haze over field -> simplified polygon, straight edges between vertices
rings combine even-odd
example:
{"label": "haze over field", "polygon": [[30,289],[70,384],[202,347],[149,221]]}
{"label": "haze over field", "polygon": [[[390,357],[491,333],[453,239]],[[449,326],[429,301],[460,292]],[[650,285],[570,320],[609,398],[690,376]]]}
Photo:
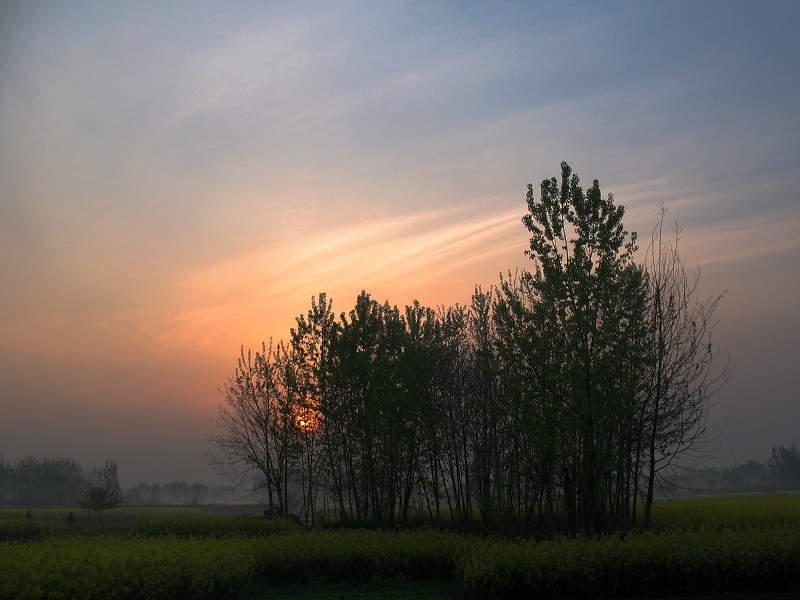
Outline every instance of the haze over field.
{"label": "haze over field", "polygon": [[115,458],[123,485],[178,479],[222,483],[200,457],[221,397],[217,390],[234,369],[240,346],[255,349],[270,338],[286,339],[296,316],[309,310],[311,296],[327,291],[337,313],[350,310],[361,289],[401,307],[415,299],[430,306],[468,303],[474,286],[497,284],[499,272],[533,266],[524,255],[529,237],[521,222],[527,185],[556,175],[566,159],[588,187],[594,178],[626,208],[626,225],[645,248],[661,202],[683,229],[682,256],[701,267],[701,297],[729,290],[720,306],[715,340],[739,366],[711,414],[725,428],[717,455],[725,461],[768,458],[772,445],[800,440],[800,401],[795,383],[800,331],[800,76],[800,4],[729,2],[488,3],[131,3],[3,2],[0,11],[0,450],[7,461],[26,455],[67,456],[93,466]]}

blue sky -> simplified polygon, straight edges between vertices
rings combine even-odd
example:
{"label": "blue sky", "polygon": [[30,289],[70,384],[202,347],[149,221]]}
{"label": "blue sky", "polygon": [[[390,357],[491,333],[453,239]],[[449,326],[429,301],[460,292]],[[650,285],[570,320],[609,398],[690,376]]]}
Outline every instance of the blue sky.
{"label": "blue sky", "polygon": [[522,216],[527,185],[558,174],[560,161],[567,160],[587,184],[594,178],[626,208],[626,226],[647,240],[660,202],[681,225],[683,258],[700,267],[703,295],[726,291],[714,337],[739,366],[712,414],[725,427],[719,457],[766,460],[772,445],[800,438],[800,405],[792,375],[798,354],[800,278],[799,119],[800,8],[793,2],[728,2],[539,2],[501,3],[403,2],[195,3],[4,2],[0,11],[0,401],[7,416],[0,423],[0,451],[7,457],[60,454],[98,465],[108,456],[118,461],[123,482],[215,479],[199,458],[219,397],[217,389],[234,368],[239,346],[282,337],[318,291],[328,292],[337,311],[349,310],[361,288],[401,306],[417,299],[429,305],[466,303],[475,284],[492,285],[501,272],[528,265]]}

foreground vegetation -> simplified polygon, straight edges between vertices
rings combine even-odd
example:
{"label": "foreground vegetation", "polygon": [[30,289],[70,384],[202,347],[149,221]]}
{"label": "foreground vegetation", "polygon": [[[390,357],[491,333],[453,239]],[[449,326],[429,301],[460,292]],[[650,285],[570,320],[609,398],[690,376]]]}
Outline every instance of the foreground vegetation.
{"label": "foreground vegetation", "polygon": [[546,541],[477,537],[428,528],[402,531],[331,528],[305,529],[288,520],[204,515],[194,511],[115,509],[99,520],[83,517],[73,526],[64,521],[69,510],[42,511],[29,521],[22,511],[0,510],[0,599],[73,598],[77,599],[124,598],[237,598],[272,595],[271,590],[286,590],[287,584],[340,585],[362,581],[389,590],[395,583],[413,595],[420,591],[414,582],[432,582],[433,597],[444,593],[471,598],[521,596],[554,597],[618,597],[666,593],[782,590],[800,569],[800,496],[762,495],[655,503],[653,529],[621,536],[559,538]]}

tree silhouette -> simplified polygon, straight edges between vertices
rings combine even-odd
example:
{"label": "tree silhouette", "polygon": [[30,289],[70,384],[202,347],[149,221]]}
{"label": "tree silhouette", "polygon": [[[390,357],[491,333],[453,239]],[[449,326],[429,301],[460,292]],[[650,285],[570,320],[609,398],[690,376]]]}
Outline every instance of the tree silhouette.
{"label": "tree silhouette", "polygon": [[[636,503],[645,501],[644,525],[648,524],[655,493],[668,491],[686,458],[702,457],[709,404],[732,371],[714,362],[718,354],[709,341],[719,295],[704,301],[697,298],[697,279],[688,275],[677,253],[677,243],[662,239],[663,211],[643,264],[635,262],[636,238],[623,227],[624,208],[602,194],[597,180],[585,191],[567,163],[561,163],[561,179],[543,180],[539,199],[529,185],[524,223],[531,235],[528,253],[535,267],[502,277],[498,288],[475,289],[470,306],[428,308],[415,301],[401,310],[362,291],[351,310],[335,318],[330,300],[323,292],[311,301],[311,310],[297,318],[289,344],[241,355],[237,369],[224,388],[210,462],[240,483],[266,486],[271,507],[287,513],[290,483],[303,494],[301,512],[313,523],[319,510],[343,520],[370,521],[388,525],[424,518],[438,524],[517,535],[625,531],[636,525]],[[261,473],[263,484],[254,483],[252,474]]]}
{"label": "tree silhouette", "polygon": [[512,352],[526,354],[524,373],[526,397],[526,427],[533,427],[550,445],[539,449],[549,471],[547,485],[552,486],[560,479],[566,515],[572,531],[583,531],[591,535],[608,527],[607,519],[615,520],[617,511],[628,511],[631,481],[626,475],[633,410],[639,388],[635,372],[641,365],[634,347],[642,339],[646,291],[642,272],[633,261],[636,237],[629,237],[622,224],[624,209],[615,205],[611,195],[603,199],[597,179],[585,193],[567,163],[562,163],[561,184],[554,178],[542,182],[540,200],[535,199],[532,186],[528,187],[527,201],[529,212],[522,220],[532,235],[528,254],[535,264],[535,272],[523,272],[517,288],[504,281],[504,304],[499,316],[503,327],[501,334],[518,341],[508,346]]}
{"label": "tree silhouette", "polygon": [[795,441],[789,448],[782,445],[773,446],[770,458],[767,463],[768,474],[770,478],[776,486],[792,489],[800,489],[800,451]]}
{"label": "tree silhouette", "polygon": [[286,347],[281,342],[275,351],[270,341],[269,347],[262,344],[262,351],[255,354],[241,350],[237,368],[221,391],[226,402],[220,406],[215,424],[219,432],[207,438],[215,450],[204,451],[204,457],[215,468],[235,481],[239,488],[266,489],[270,510],[278,514],[288,514],[288,498],[289,473],[299,454],[297,443],[298,431],[294,421],[294,409],[299,403],[300,393]]}
{"label": "tree silhouette", "polygon": [[711,337],[717,307],[723,295],[710,296],[706,299],[698,298],[699,270],[688,272],[679,254],[680,229],[675,224],[672,239],[665,239],[664,232],[665,207],[659,206],[660,219],[653,232],[645,261],[648,291],[648,330],[646,336],[649,354],[645,385],[645,397],[641,405],[641,438],[647,466],[644,526],[649,526],[655,491],[668,492],[676,486],[684,460],[696,461],[705,457],[709,443],[715,439],[717,431],[708,427],[708,412],[715,395],[733,374],[729,359],[720,368],[716,367],[719,351],[714,348]]}
{"label": "tree silhouette", "polygon": [[125,499],[119,484],[117,464],[108,458],[103,468],[95,469],[93,476],[93,484],[89,486],[83,496],[75,499],[79,507],[90,513],[94,511],[99,518],[102,511],[119,506]]}

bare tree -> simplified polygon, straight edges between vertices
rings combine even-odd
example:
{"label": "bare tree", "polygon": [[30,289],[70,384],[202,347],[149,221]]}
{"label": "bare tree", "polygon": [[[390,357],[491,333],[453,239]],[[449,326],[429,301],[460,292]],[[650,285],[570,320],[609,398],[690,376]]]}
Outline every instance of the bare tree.
{"label": "bare tree", "polygon": [[205,503],[210,493],[210,490],[208,486],[199,482],[196,482],[186,487],[188,492],[184,495],[183,504],[189,506],[197,506]]}
{"label": "bare tree", "polygon": [[237,368],[222,390],[225,402],[219,406],[218,417],[214,422],[219,432],[207,438],[214,450],[204,451],[204,458],[215,468],[236,482],[238,489],[256,490],[266,488],[270,510],[285,515],[288,510],[288,492],[289,474],[298,450],[297,437],[293,411],[298,401],[298,392],[285,348],[281,342],[275,352],[270,342],[269,348],[262,344],[262,351],[253,357],[250,351],[245,355],[242,348]]}
{"label": "bare tree", "polygon": [[681,469],[689,462],[708,457],[710,445],[718,436],[718,430],[709,427],[708,414],[719,391],[734,373],[729,357],[719,366],[720,350],[712,345],[712,331],[716,322],[716,309],[724,293],[703,299],[698,294],[700,271],[698,266],[692,272],[687,269],[679,254],[680,229],[675,224],[671,239],[665,239],[664,224],[666,209],[662,204],[659,208],[660,218],[653,231],[645,262],[649,292],[649,345],[651,354],[645,398],[641,405],[640,422],[640,440],[644,445],[639,450],[644,454],[646,488],[644,526],[649,527],[655,489],[668,493],[676,486]]}

